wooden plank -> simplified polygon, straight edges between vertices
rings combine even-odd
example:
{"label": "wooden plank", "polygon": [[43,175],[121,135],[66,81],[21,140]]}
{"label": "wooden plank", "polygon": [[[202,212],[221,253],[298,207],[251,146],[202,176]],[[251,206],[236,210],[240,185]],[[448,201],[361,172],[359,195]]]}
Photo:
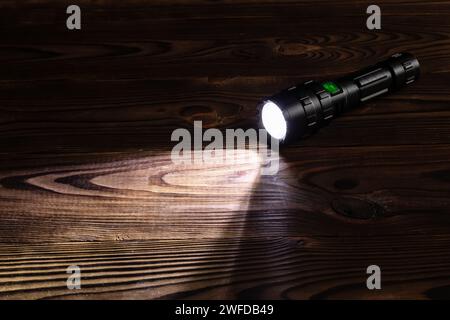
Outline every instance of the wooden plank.
{"label": "wooden plank", "polygon": [[102,155],[31,156],[24,168],[10,168],[0,173],[1,192],[0,242],[41,242],[44,234],[48,241],[63,241],[180,238],[204,238],[258,236],[285,236],[363,234],[367,236],[372,234],[423,233],[442,234],[450,231],[448,175],[450,152],[449,144],[432,146],[397,146],[393,147],[291,148],[283,151],[280,161],[280,172],[274,176],[260,176],[261,161],[256,152],[249,150],[238,150],[237,161],[216,165],[198,163],[179,165],[173,164],[168,151],[159,151]]}
{"label": "wooden plank", "polygon": [[[312,76],[345,73],[349,67],[356,69],[363,63],[371,63],[400,49],[414,52],[431,72],[448,72],[449,59],[448,55],[450,26],[447,17],[450,13],[450,7],[446,1],[427,6],[421,3],[395,4],[383,3],[383,29],[379,31],[365,31],[366,8],[369,3],[339,2],[334,1],[322,4],[327,10],[320,10],[309,2],[293,4],[244,4],[238,5],[220,4],[180,6],[176,5],[156,6],[133,4],[124,4],[120,7],[87,4],[84,8],[83,23],[84,29],[79,32],[68,32],[65,26],[65,3],[57,5],[53,3],[3,9],[0,14],[3,24],[0,33],[4,64],[0,76],[1,80],[22,79],[140,79],[176,77],[226,77],[271,75]],[[408,12],[414,12],[413,18]],[[328,23],[316,23],[320,20]]]}
{"label": "wooden plank", "polygon": [[[257,105],[262,97],[309,78],[251,77],[217,79],[195,78],[188,80],[166,80],[80,81],[71,80],[61,81],[10,81],[0,83],[0,132],[1,151],[6,161],[20,153],[36,152],[41,153],[117,152],[147,150],[154,148],[170,150],[175,143],[170,140],[172,131],[180,127],[191,128],[194,120],[201,120],[205,128],[214,127],[218,128],[257,127]],[[427,73],[415,84],[393,95],[378,99],[362,106],[333,121],[330,125],[311,138],[299,142],[299,146],[374,146],[416,144],[422,145],[450,143],[449,100],[447,85],[450,79],[447,74],[433,74]]]}
{"label": "wooden plank", "polygon": [[[69,243],[12,246],[0,245],[0,299],[28,299],[32,298],[87,299],[219,298],[263,298],[267,299],[342,298],[378,299],[384,297],[409,298],[445,298],[450,284],[450,258],[447,253],[450,240],[449,236],[416,236],[398,235],[393,237],[377,236],[367,238],[349,237],[285,238],[234,240],[175,240]],[[368,291],[366,287],[366,268],[375,262],[381,266],[383,274],[383,290]],[[81,269],[82,285],[80,290],[68,290],[66,286],[67,275],[66,270],[69,265],[78,265]]]}
{"label": "wooden plank", "polygon": [[[128,39],[130,34],[135,34],[134,30],[113,39],[106,39],[102,33],[94,31],[95,37],[71,39],[70,35],[63,40],[58,40],[67,32],[63,31],[53,39],[38,39],[36,45],[30,38],[8,40],[6,33],[3,44],[1,60],[5,62],[0,80],[33,80],[84,79],[95,80],[155,79],[201,77],[276,76],[307,77],[334,76],[351,71],[373,63],[401,50],[410,51],[417,55],[427,71],[438,73],[448,73],[449,58],[447,54],[450,46],[449,35],[449,28],[444,26],[440,33],[436,33],[400,30],[394,33],[382,31],[378,36],[376,49],[373,45],[373,36],[367,32],[354,32],[355,25],[337,32],[328,30],[323,30],[276,38],[272,35],[251,35],[252,40],[217,40],[216,37],[198,40],[159,40],[152,37],[135,39]],[[329,35],[326,39],[321,35],[325,32]],[[156,25],[142,28],[158,28]],[[238,34],[229,37],[239,38]],[[44,31],[41,37],[49,33]]]}

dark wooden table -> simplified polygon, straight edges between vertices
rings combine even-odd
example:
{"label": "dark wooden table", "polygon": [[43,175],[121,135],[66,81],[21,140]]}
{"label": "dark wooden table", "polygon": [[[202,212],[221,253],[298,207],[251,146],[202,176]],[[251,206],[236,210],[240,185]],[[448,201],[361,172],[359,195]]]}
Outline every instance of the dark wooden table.
{"label": "dark wooden table", "polygon": [[[2,0],[0,6],[0,298],[137,299],[168,298],[389,298],[450,298],[450,1],[376,1],[382,11],[382,30],[366,30],[366,8],[372,1],[194,1],[182,0],[164,1],[136,0],[18,1]],[[202,120],[206,127],[230,128],[254,126],[258,99],[288,86],[309,79],[331,79],[373,63],[399,51],[409,51],[418,56],[422,66],[422,77],[417,83],[396,94],[377,99],[341,117],[310,138],[282,150],[280,172],[275,176],[258,176],[256,164],[244,163],[233,166],[176,166],[170,161],[171,133],[177,127],[191,127],[194,120]],[[66,30],[66,6],[75,2],[82,8],[82,31]],[[378,264],[382,272],[382,291],[366,289],[366,266]],[[79,265],[83,274],[81,290],[66,289],[67,266]]]}

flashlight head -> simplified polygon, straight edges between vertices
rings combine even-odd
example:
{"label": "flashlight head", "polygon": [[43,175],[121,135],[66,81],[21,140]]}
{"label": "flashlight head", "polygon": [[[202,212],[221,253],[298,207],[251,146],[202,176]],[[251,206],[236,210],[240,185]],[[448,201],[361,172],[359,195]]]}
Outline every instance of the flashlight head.
{"label": "flashlight head", "polygon": [[315,95],[313,81],[284,90],[271,97],[266,99],[261,103],[260,112],[262,125],[271,137],[276,139],[284,143],[292,141],[304,135],[313,130],[318,120],[316,117],[318,111],[316,109],[321,107],[318,99]]}

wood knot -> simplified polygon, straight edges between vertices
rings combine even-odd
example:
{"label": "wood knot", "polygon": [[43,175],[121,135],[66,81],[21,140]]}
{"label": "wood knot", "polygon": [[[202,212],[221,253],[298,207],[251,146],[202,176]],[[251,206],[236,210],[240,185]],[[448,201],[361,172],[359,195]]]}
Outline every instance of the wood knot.
{"label": "wood knot", "polygon": [[353,179],[343,178],[341,179],[339,179],[334,182],[334,187],[337,189],[343,190],[347,190],[352,189],[358,186],[359,182]]}
{"label": "wood knot", "polygon": [[356,198],[346,197],[342,197],[344,198],[334,199],[331,204],[336,213],[350,218],[359,219],[373,219],[380,218],[386,216],[386,212],[384,208],[377,204],[373,202]]}

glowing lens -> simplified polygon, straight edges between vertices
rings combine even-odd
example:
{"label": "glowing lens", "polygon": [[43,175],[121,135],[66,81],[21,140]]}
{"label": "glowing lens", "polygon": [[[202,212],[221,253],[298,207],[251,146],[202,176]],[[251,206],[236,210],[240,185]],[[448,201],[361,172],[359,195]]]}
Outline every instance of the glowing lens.
{"label": "glowing lens", "polygon": [[286,135],[287,129],[287,125],[282,111],[274,102],[269,101],[264,104],[262,111],[262,122],[264,127],[269,134],[273,137],[279,140],[284,139]]}

